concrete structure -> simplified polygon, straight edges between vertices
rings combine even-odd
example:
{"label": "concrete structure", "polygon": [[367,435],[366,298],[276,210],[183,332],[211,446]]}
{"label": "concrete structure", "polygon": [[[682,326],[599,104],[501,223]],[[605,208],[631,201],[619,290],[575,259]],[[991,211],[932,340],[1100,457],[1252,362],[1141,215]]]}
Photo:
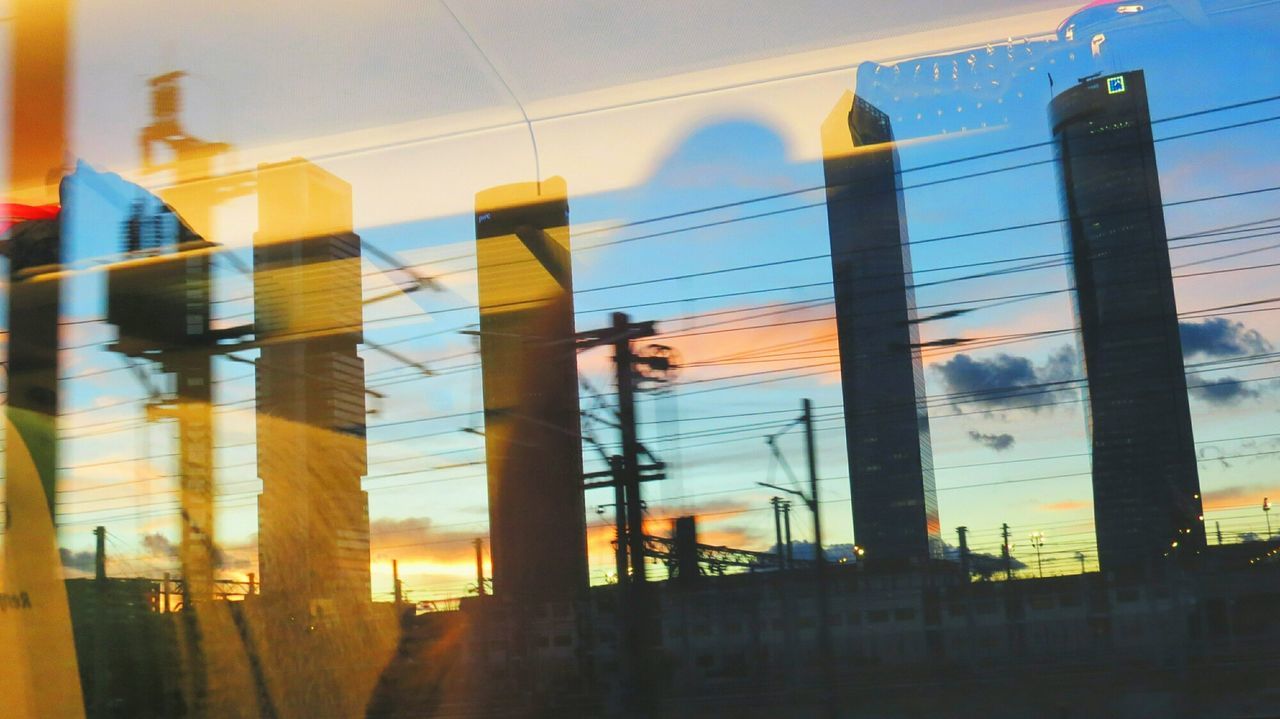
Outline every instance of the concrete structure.
{"label": "concrete structure", "polygon": [[476,246],[492,565],[495,595],[534,601],[569,598],[585,593],[588,581],[573,300],[566,182],[557,176],[540,182],[500,186],[476,194]]}
{"label": "concrete structure", "polygon": [[363,361],[355,351],[363,336],[360,239],[352,233],[350,186],[307,161],[298,160],[259,168],[259,230],[254,240],[255,335],[262,351],[257,362],[257,428],[259,473],[264,485],[259,500],[259,558],[263,600],[283,601],[321,622],[343,610],[343,605],[370,601],[370,567],[368,499],[359,482],[367,469]]}

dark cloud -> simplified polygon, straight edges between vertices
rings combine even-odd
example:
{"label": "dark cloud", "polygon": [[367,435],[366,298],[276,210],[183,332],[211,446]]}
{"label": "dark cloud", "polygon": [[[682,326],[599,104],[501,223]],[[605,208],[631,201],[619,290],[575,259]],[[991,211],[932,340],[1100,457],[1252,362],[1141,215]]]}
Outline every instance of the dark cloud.
{"label": "dark cloud", "polygon": [[1272,351],[1272,345],[1256,330],[1246,328],[1244,324],[1223,318],[1208,318],[1201,321],[1185,321],[1178,323],[1184,356],[1225,357],[1264,353]]}
{"label": "dark cloud", "polygon": [[157,532],[149,534],[143,536],[141,543],[144,549],[151,555],[159,557],[176,557],[178,554],[178,548],[167,537]]}
{"label": "dark cloud", "polygon": [[1246,386],[1242,380],[1230,377],[1225,377],[1201,383],[1190,388],[1192,396],[1213,405],[1226,406],[1238,404],[1248,399],[1259,397],[1259,392]]}
{"label": "dark cloud", "polygon": [[975,442],[996,451],[1004,451],[1011,448],[1015,442],[1015,437],[1009,433],[993,434],[983,433],[971,430],[968,433],[969,438]]}
{"label": "dark cloud", "polygon": [[95,556],[93,552],[87,551],[74,552],[64,547],[59,549],[59,553],[61,558],[61,562],[64,567],[90,572],[95,570]]}
{"label": "dark cloud", "polygon": [[966,354],[960,354],[934,367],[942,376],[949,392],[960,395],[953,400],[954,404],[974,404],[988,409],[1027,408],[1035,410],[1063,399],[1075,390],[1069,385],[1063,385],[1062,389],[1040,386],[1046,383],[1067,382],[1077,377],[1075,352],[1071,347],[1065,346],[1054,352],[1043,364],[1037,366],[1029,358],[1001,353],[989,358],[975,358]]}
{"label": "dark cloud", "polygon": [[[995,554],[971,551],[969,557],[970,570],[984,579],[988,579],[994,575],[1004,572],[1005,565],[1003,557]],[[943,548],[943,555],[944,559],[958,563],[960,559],[959,547],[944,543]],[[1026,569],[1027,565],[1014,556],[1010,556],[1009,561],[1010,568],[1015,571]]]}
{"label": "dark cloud", "polygon": [[[835,563],[856,561],[855,545],[848,543],[825,545],[822,554],[827,561]],[[796,560],[805,561],[812,561],[816,555],[815,546],[811,541],[797,541],[792,542],[792,555]],[[773,553],[778,552],[776,543],[766,551]]]}

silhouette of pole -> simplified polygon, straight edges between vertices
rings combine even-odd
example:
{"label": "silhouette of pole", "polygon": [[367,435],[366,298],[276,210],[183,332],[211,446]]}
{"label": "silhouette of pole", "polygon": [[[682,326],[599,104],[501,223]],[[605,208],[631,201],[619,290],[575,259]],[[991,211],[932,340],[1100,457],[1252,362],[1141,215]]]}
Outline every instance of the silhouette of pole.
{"label": "silhouette of pole", "polygon": [[794,566],[793,545],[790,520],[790,513],[791,503],[785,500],[782,504],[782,508],[785,536],[786,558],[786,565],[789,570]]}
{"label": "silhouette of pole", "polygon": [[639,445],[636,433],[634,357],[631,346],[631,323],[627,313],[615,312],[612,316],[615,338],[614,342],[618,400],[618,416],[622,439],[622,462],[625,478],[628,549],[632,571],[631,580],[638,585],[646,582],[644,558],[643,509],[640,492]]}
{"label": "silhouette of pole", "polygon": [[105,581],[106,577],[105,560],[106,556],[105,549],[105,533],[106,531],[104,526],[97,526],[93,531],[96,541],[95,564],[95,579],[100,582]]}
{"label": "silhouette of pole", "polygon": [[398,561],[394,559],[392,561],[393,587],[394,604],[398,611],[402,603],[402,586],[398,572]]}
{"label": "silhouette of pole", "polygon": [[808,501],[813,516],[818,626],[816,632],[818,643],[818,656],[823,689],[823,698],[828,716],[835,716],[836,710],[831,694],[834,688],[834,677],[832,673],[831,650],[828,619],[829,607],[826,583],[826,571],[821,522],[819,483],[813,421],[812,400],[805,397],[802,402],[802,410],[807,468],[810,482],[810,494]]}
{"label": "silhouette of pole", "polygon": [[620,586],[627,584],[628,564],[628,539],[626,515],[626,491],[622,457],[614,454],[609,459],[614,488],[614,497],[616,542],[615,557],[616,563],[617,581]]}
{"label": "silhouette of pole", "polygon": [[775,496],[770,499],[773,510],[775,526],[776,544],[776,554],[778,566],[780,569],[785,567],[785,556],[783,540],[782,521],[782,511],[781,507],[783,500],[779,497]]}
{"label": "silhouette of pole", "polygon": [[807,463],[810,482],[810,495],[809,499],[813,515],[815,539],[815,559],[820,579],[825,561],[823,553],[823,546],[819,494],[819,485],[817,470],[812,408],[812,401],[806,397],[802,402]]}
{"label": "silhouette of pole", "polygon": [[1002,557],[1007,581],[1012,579],[1012,572],[1010,546],[1010,529],[1008,523],[1002,523],[1002,536],[1003,540],[1002,549]]}
{"label": "silhouette of pole", "polygon": [[968,582],[970,578],[970,553],[967,541],[967,534],[968,530],[966,526],[961,526],[956,529],[958,535],[960,567],[962,576],[964,581]]}
{"label": "silhouette of pole", "polygon": [[1267,532],[1267,537],[1269,541],[1272,536],[1272,530],[1269,517],[1269,514],[1271,510],[1271,504],[1268,497],[1264,497],[1262,508],[1266,520]]}
{"label": "silhouette of pole", "polygon": [[1029,537],[1032,545],[1036,551],[1037,564],[1039,577],[1043,579],[1043,568],[1041,556],[1041,551],[1044,541],[1044,536],[1043,532],[1033,532]]}
{"label": "silhouette of pole", "polygon": [[486,596],[484,571],[483,564],[483,538],[477,538],[472,541],[475,549],[476,572],[477,582],[477,596],[482,597]]}

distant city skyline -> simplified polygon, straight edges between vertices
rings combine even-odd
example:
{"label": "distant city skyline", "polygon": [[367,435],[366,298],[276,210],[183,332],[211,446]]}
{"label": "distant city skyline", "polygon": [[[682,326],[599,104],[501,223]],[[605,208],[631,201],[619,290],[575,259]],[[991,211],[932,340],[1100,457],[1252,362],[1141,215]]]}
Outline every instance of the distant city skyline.
{"label": "distant city skyline", "polygon": [[[651,491],[651,515],[702,511],[704,536],[728,544],[763,548],[772,543],[766,491],[753,488],[768,458],[761,437],[793,412],[797,397],[813,396],[819,412],[820,473],[826,482],[825,533],[830,544],[851,542],[839,413],[826,251],[827,235],[818,191],[609,231],[609,227],[823,184],[821,166],[796,151],[787,132],[749,110],[687,101],[691,107],[721,107],[647,163],[654,169],[632,187],[573,197],[578,327],[594,327],[611,307],[628,307],[638,319],[656,319],[687,362],[675,399],[645,399],[641,431],[666,446],[673,477]],[[924,374],[929,393],[943,540],[954,545],[954,526],[970,526],[974,551],[995,551],[1001,521],[1011,522],[1019,555],[1029,531],[1046,532],[1046,571],[1078,571],[1074,551],[1092,552],[1089,467],[1083,417],[1069,395],[958,395],[1081,376],[1070,333],[1048,334],[1072,326],[1062,249],[1051,154],[1046,147],[957,164],[959,158],[1047,141],[1048,79],[1038,75],[1006,125],[900,142],[920,313],[979,306],[982,310],[922,325],[922,341],[1031,334],[1011,345],[989,340],[926,352]],[[385,357],[368,355],[370,385],[394,391],[370,419],[370,504],[375,595],[389,596],[389,559],[399,556],[407,588],[423,597],[457,595],[472,581],[470,539],[488,533],[483,473],[483,441],[460,430],[481,426],[473,339],[457,334],[477,322],[469,245],[474,217],[458,214],[396,225],[356,227],[361,236],[439,278],[449,292],[383,302],[366,308],[368,336],[449,372],[440,379],[421,378]],[[108,374],[70,381],[63,420],[67,439],[63,543],[75,552],[89,545],[88,528],[104,521],[137,552],[126,560],[155,573],[172,560],[143,550],[141,539],[156,533],[173,537],[165,459],[137,459],[139,390]],[[1261,496],[1278,494],[1269,467],[1275,434],[1266,368],[1237,361],[1196,367],[1191,389],[1208,523],[1221,518],[1226,536],[1262,529]],[[1176,28],[1109,33],[1099,63],[1123,53],[1126,66],[1147,68],[1154,119],[1276,95],[1275,81],[1262,70],[1275,51],[1265,31]],[[1258,105],[1158,124],[1157,147],[1166,204],[1268,187],[1275,168],[1267,123],[1224,130],[1213,128],[1267,117],[1268,106]],[[1267,269],[1175,279],[1188,356],[1207,363],[1253,354],[1280,335],[1270,313],[1226,314],[1195,311],[1266,298]],[[217,360],[219,528],[230,573],[250,571],[255,519],[243,493],[256,492],[244,368]],[[1166,213],[1171,238],[1269,217],[1266,194],[1171,206]],[[1267,238],[1195,246],[1236,234],[1173,242],[1173,263],[1213,261],[1175,274],[1265,263],[1265,253],[1233,261],[1221,256],[1240,250],[1265,251]],[[93,227],[117,221],[108,210],[89,207],[70,221],[80,261],[115,251],[95,244]],[[219,265],[217,322],[249,310],[246,281]],[[586,500],[593,583],[610,570],[609,538],[591,494]],[[88,275],[67,280],[76,287],[66,310],[71,318],[99,317],[97,279]],[[808,110],[811,134],[853,73],[805,81],[824,104]],[[96,348],[69,349],[67,374],[115,369],[112,359]],[[583,371],[599,386],[605,375],[605,351],[584,354]],[[376,265],[364,260],[367,297],[389,282]],[[1193,60],[1169,50],[1178,38],[1195,38],[1203,52]],[[147,481],[114,492],[85,489],[123,476]],[[79,326],[72,344],[109,340],[104,330]],[[1224,77],[1239,79],[1190,93],[1185,79]],[[959,277],[1038,263],[1046,267],[964,280]],[[939,238],[1044,222],[1021,230],[934,241]],[[616,285],[705,272],[717,274],[607,289]],[[793,379],[730,390],[721,387],[794,375]],[[993,172],[984,178],[926,184],[976,172]],[[638,110],[608,119],[625,130]],[[679,424],[680,442],[653,438]],[[1053,291],[1025,300],[973,300]],[[543,174],[557,171],[556,154],[548,149]],[[363,186],[335,164],[360,198]],[[364,173],[388,170],[374,157]],[[1161,138],[1213,129],[1178,141]],[[1075,79],[1054,74],[1060,88]],[[154,454],[169,441],[158,433]],[[114,468],[88,466],[112,459]]]}

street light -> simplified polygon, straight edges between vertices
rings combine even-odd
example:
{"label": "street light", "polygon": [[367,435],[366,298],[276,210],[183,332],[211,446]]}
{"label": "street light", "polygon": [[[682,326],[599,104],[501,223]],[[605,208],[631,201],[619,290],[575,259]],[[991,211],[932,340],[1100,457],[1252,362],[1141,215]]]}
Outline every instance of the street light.
{"label": "street light", "polygon": [[1086,557],[1083,552],[1077,551],[1075,554],[1075,558],[1080,562],[1081,572],[1082,575],[1086,573],[1085,566],[1085,561]]}
{"label": "street light", "polygon": [[1039,577],[1043,578],[1043,570],[1041,558],[1041,549],[1044,543],[1044,532],[1033,532],[1028,536],[1033,547],[1035,548],[1037,557],[1038,573]]}

